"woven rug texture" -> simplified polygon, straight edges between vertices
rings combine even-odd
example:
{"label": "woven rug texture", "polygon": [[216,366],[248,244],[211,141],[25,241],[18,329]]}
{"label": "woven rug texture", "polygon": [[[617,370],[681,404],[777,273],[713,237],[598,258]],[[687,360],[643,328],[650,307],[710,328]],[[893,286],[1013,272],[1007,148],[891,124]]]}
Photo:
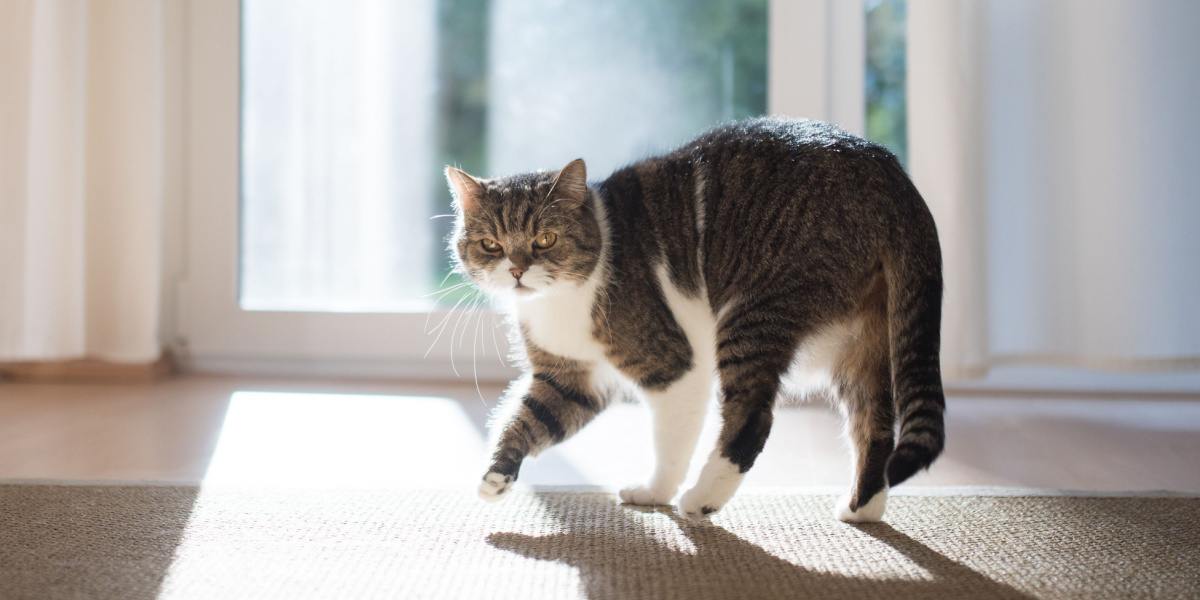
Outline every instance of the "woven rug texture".
{"label": "woven rug texture", "polygon": [[675,598],[693,600],[740,598],[1200,598],[1200,499],[1180,497],[898,496],[891,499],[885,523],[855,526],[831,518],[832,497],[780,491],[743,493],[707,522],[689,522],[667,509],[649,510],[618,505],[611,495],[595,492],[515,492],[502,503],[486,504],[467,493],[453,491],[244,489],[148,486],[0,485],[0,598],[255,598],[278,599],[323,598]]}

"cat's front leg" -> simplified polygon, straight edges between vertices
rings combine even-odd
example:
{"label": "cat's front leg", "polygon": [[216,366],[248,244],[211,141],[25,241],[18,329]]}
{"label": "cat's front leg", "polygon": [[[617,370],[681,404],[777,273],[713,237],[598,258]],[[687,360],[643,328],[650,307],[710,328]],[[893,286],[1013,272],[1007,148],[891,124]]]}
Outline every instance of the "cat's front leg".
{"label": "cat's front leg", "polygon": [[533,374],[514,384],[503,403],[508,415],[497,421],[498,433],[495,438],[489,466],[479,486],[479,494],[483,499],[496,500],[508,491],[517,479],[524,460],[567,438],[593,419],[606,405],[604,398],[593,390],[588,369],[577,366],[564,366],[560,364],[553,369],[536,367]]}
{"label": "cat's front leg", "polygon": [[627,487],[621,490],[619,495],[622,501],[629,504],[648,506],[669,504],[686,476],[704,420],[713,382],[710,369],[693,368],[693,370],[663,390],[644,391],[644,395],[652,415],[655,453],[655,467],[652,477],[646,484]]}

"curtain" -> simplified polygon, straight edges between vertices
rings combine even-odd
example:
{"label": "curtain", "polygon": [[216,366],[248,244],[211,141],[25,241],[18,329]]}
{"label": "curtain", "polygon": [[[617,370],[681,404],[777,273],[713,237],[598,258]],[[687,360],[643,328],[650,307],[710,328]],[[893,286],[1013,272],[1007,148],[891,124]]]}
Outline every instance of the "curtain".
{"label": "curtain", "polygon": [[1193,105],[1200,96],[1200,41],[1191,30],[1200,20],[1200,3],[1181,0],[979,0],[909,2],[908,43],[909,140],[912,176],[935,213],[945,257],[944,369],[949,377],[972,375],[998,364],[1051,364],[1121,370],[1200,367],[1200,237],[1194,231],[1200,220],[1200,196],[1194,178],[1200,159],[1200,118]]}
{"label": "curtain", "polygon": [[0,360],[59,360],[85,357],[126,362],[154,361],[160,353],[159,335],[162,229],[164,88],[162,7],[157,0],[11,0],[0,4]]}

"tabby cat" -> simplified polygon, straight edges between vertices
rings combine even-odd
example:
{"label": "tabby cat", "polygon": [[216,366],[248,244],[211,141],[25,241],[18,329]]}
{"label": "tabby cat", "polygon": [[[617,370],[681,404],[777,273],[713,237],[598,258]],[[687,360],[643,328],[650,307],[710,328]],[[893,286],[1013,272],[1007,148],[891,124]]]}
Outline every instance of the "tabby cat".
{"label": "tabby cat", "polygon": [[710,398],[717,392],[722,421],[719,439],[693,487],[681,495],[677,506],[689,517],[713,513],[729,501],[762,449],[771,429],[776,398],[798,377],[825,390],[842,408],[854,457],[854,484],[835,509],[838,518],[855,522],[880,520],[888,490],[929,465],[942,451],[944,399],[939,370],[939,335],[942,286],[940,250],[932,214],[896,159],[884,148],[818,121],[763,118],[724,125],[669,153],[639,161],[598,182],[587,183],[585,163],[578,158],[559,170],[482,179],[450,166],[445,171],[455,202],[457,222],[450,246],[461,270],[486,292],[511,297],[513,323],[527,356],[527,373],[511,386],[495,424],[493,453],[478,492],[486,498],[501,497],[517,478],[523,461],[574,434],[624,391],[635,390],[652,410],[656,466],[649,482],[620,491],[623,502],[639,505],[669,505],[686,476]]}

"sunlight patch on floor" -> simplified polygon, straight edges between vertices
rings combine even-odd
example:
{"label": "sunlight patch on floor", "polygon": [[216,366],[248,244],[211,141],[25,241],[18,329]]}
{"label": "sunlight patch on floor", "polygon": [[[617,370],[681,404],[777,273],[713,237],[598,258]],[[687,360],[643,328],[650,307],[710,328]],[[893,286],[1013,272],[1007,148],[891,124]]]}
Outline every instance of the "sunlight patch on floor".
{"label": "sunlight patch on floor", "polygon": [[473,481],[484,457],[484,435],[455,400],[443,397],[238,391],[232,394],[214,454],[204,478],[204,484],[297,485],[305,486],[348,485],[359,487],[459,487]]}

